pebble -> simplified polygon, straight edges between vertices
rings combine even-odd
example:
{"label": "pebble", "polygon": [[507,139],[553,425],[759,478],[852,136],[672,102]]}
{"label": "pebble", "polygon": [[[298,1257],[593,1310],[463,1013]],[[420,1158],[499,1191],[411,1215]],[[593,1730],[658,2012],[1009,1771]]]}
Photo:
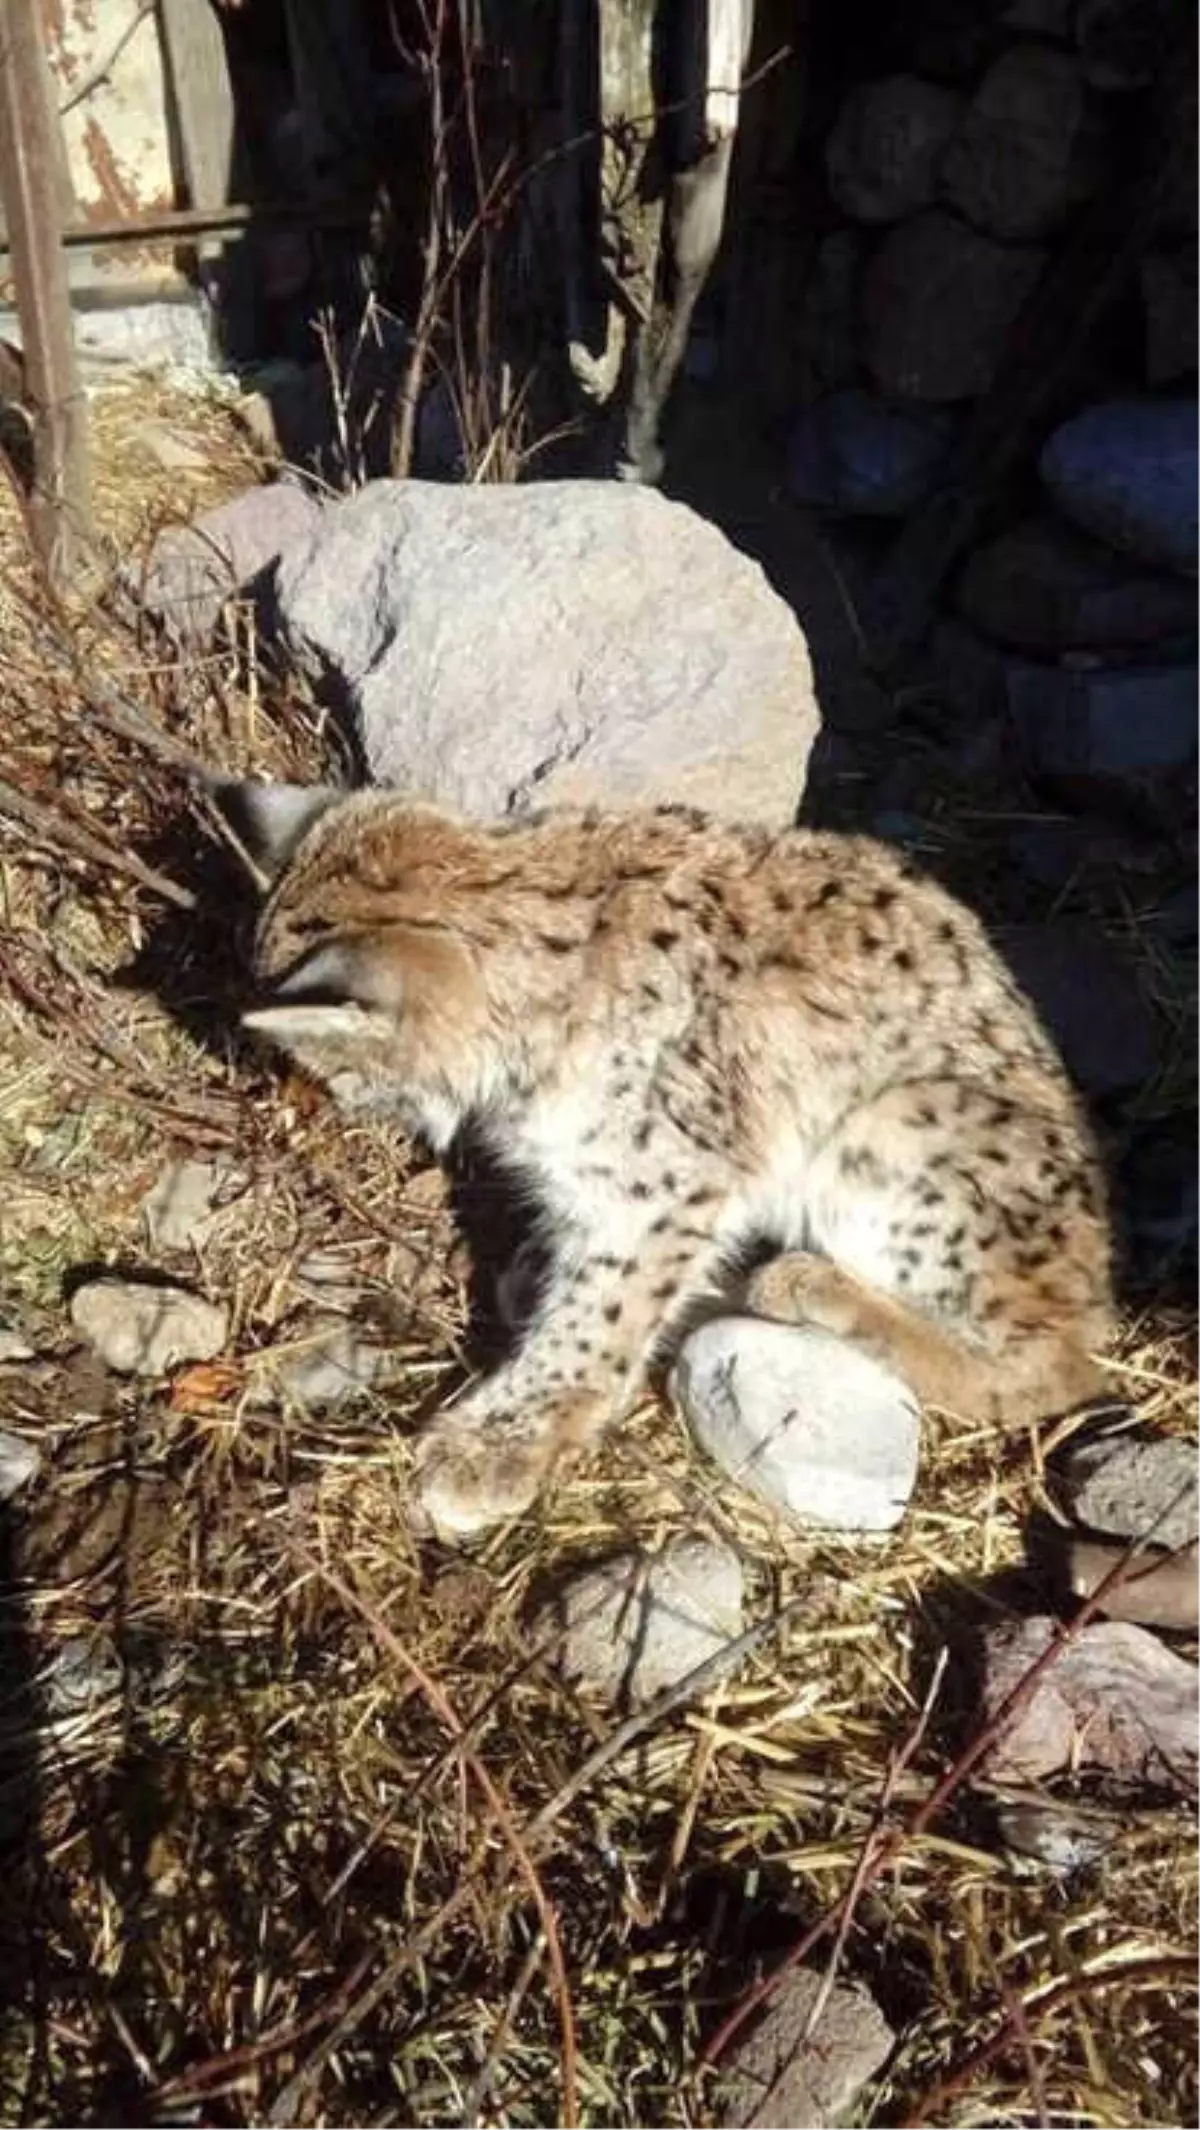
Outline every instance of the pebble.
{"label": "pebble", "polygon": [[35,1358],[35,1350],[17,1330],[9,1328],[0,1328],[0,1365],[24,1361]]}
{"label": "pebble", "polygon": [[[1192,1633],[1200,1626],[1200,1584],[1197,1577],[1198,1551],[1195,1542],[1176,1554],[1154,1547],[1127,1564],[1125,1571],[1101,1601],[1098,1609],[1109,1618]],[[1116,1542],[1076,1540],[1069,1547],[1070,1588],[1080,1599],[1088,1599],[1110,1573],[1126,1559],[1127,1548]]]}
{"label": "pebble", "polygon": [[328,1316],[315,1318],[301,1337],[289,1346],[271,1351],[261,1357],[250,1393],[252,1404],[281,1404],[313,1410],[334,1408],[367,1391],[377,1374],[383,1357],[380,1349],[364,1340],[355,1326],[342,1317]]}
{"label": "pebble", "polygon": [[112,1647],[81,1635],[65,1641],[56,1652],[41,1681],[42,1701],[48,1715],[57,1719],[68,1718],[119,1692],[123,1683],[124,1672],[120,1657]]}
{"label": "pebble", "polygon": [[[1140,1782],[1184,1796],[1195,1796],[1197,1784],[1197,1722],[1200,1711],[1197,1670],[1141,1626],[1112,1620],[1088,1625],[1057,1654],[986,1757],[983,1770],[990,1781],[1033,1784],[1061,1770],[1098,1769],[1125,1782]],[[1059,1633],[1059,1622],[1048,1616],[1036,1616],[991,1630],[984,1640],[984,1699],[987,1716],[992,1717]]]}
{"label": "pebble", "polygon": [[743,1631],[743,1577],[738,1555],[715,1541],[688,1538],[676,1542],[656,1558],[639,1552],[623,1554],[584,1572],[568,1584],[542,1615],[541,1630],[564,1629],[559,1661],[565,1675],[617,1705],[639,1706],[675,1684]]}
{"label": "pebble", "polygon": [[1004,1844],[1019,1855],[1037,1862],[1060,1877],[1067,1877],[1100,1860],[1112,1844],[1112,1823],[1079,1818],[1065,1808],[1020,1803],[1001,1806],[996,1817]]}
{"label": "pebble", "polygon": [[916,1479],[919,1447],[919,1411],[910,1389],[875,1360],[824,1331],[745,1318],[719,1318],[700,1326],[683,1344],[674,1373],[675,1392],[698,1442],[732,1479],[806,1524],[846,1531],[881,1531],[893,1528],[902,1517]]}
{"label": "pebble", "polygon": [[150,1244],[157,1249],[181,1252],[202,1242],[213,1224],[214,1203],[227,1178],[230,1166],[227,1161],[170,1161],[142,1201],[140,1210]]}
{"label": "pebble", "polygon": [[1183,1438],[1132,1434],[1079,1443],[1058,1467],[1065,1502],[1077,1522],[1098,1532],[1127,1541],[1144,1536],[1168,1550],[1194,1542],[1200,1534],[1200,1501],[1196,1444]]}
{"label": "pebble", "polygon": [[41,1452],[35,1444],[7,1430],[0,1430],[0,1503],[8,1501],[35,1477],[41,1466]]}
{"label": "pebble", "polygon": [[227,1309],[187,1290],[174,1286],[104,1276],[81,1285],[70,1300],[71,1322],[109,1367],[119,1372],[150,1376],[160,1375],[185,1362],[213,1359],[226,1346],[229,1324]]}
{"label": "pebble", "polygon": [[863,2087],[881,2069],[895,2044],[895,2035],[869,1992],[860,1984],[839,1980],[829,1993],[811,2033],[807,2030],[824,1988],[824,1973],[798,1967],[779,1984],[763,2017],[730,2052],[722,2080],[719,2122],[744,2130],[786,2130],[786,2126],[804,2125],[816,2130],[845,2121]]}

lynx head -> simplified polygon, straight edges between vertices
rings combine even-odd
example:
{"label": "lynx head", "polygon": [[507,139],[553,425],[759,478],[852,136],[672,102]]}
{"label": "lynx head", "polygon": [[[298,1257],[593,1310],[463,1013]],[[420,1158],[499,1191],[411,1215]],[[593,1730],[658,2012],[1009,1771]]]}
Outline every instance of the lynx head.
{"label": "lynx head", "polygon": [[469,857],[472,832],[433,810],[389,792],[224,783],[213,794],[262,895],[251,960],[254,1003],[242,1016],[243,1026],[286,1051],[350,1113],[392,1113],[442,1146],[480,1095],[478,1067],[488,1005],[477,957],[455,921],[456,888]]}

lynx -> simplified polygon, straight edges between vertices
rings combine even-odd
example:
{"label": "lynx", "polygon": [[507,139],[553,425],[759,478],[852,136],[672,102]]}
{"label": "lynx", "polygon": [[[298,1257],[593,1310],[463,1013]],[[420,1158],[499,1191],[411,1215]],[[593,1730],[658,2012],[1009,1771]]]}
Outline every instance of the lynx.
{"label": "lynx", "polygon": [[324,1083],[344,1112],[393,1115],[442,1155],[469,1125],[537,1207],[548,1265],[515,1355],[440,1414],[418,1444],[418,1492],[435,1532],[460,1539],[528,1506],[561,1453],[589,1442],[644,1394],[649,1369],[701,1296],[720,1290],[755,1245],[775,1247],[740,1298],[753,1313],[823,1327],[888,1362],[921,1400],[956,1414],[1008,1423],[1065,1412],[1102,1392],[1095,1352],[1110,1328],[1110,1246],[1101,1172],[1086,1121],[1050,1040],[973,916],[891,850],[857,836],[730,826],[672,806],[636,814],[554,811],[493,826],[471,825],[394,793],[229,785],[222,797],[265,888],[252,955],[255,1002],[244,1021]]}

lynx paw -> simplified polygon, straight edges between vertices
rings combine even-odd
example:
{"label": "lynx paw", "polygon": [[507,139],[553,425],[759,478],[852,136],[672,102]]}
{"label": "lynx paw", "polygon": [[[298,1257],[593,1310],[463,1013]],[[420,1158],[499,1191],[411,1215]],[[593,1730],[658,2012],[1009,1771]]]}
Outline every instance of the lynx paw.
{"label": "lynx paw", "polygon": [[859,1315],[854,1286],[830,1259],[804,1252],[793,1252],[772,1259],[755,1272],[748,1283],[746,1299],[751,1312],[781,1322],[813,1324],[845,1338],[857,1329]]}
{"label": "lynx paw", "polygon": [[525,1509],[536,1496],[552,1457],[552,1445],[542,1430],[528,1427],[513,1416],[495,1413],[475,1417],[465,1412],[450,1414],[434,1423],[417,1445],[416,1490],[420,1510],[437,1537],[450,1543],[470,1537]]}

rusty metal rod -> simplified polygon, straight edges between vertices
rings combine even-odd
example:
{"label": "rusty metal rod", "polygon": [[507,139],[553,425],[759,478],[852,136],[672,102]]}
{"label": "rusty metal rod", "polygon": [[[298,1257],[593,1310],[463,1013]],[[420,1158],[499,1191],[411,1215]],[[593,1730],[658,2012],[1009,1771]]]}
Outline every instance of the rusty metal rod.
{"label": "rusty metal rod", "polygon": [[[91,247],[242,229],[255,222],[297,223],[313,227],[341,228],[370,218],[373,202],[365,198],[358,201],[235,203],[212,209],[155,209],[117,220],[62,224],[58,241],[69,247]],[[8,239],[0,236],[0,255],[11,248]]]}

